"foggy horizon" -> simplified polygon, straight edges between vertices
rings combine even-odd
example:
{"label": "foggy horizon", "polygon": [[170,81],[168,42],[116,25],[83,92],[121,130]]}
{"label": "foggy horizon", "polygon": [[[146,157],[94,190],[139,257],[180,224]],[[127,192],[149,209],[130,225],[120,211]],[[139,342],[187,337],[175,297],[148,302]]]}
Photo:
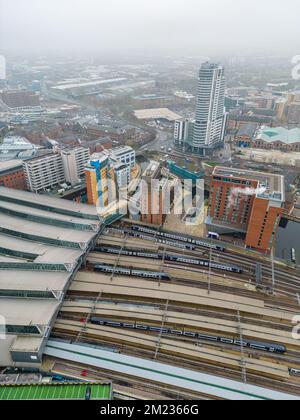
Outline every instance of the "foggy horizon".
{"label": "foggy horizon", "polygon": [[295,0],[255,0],[251,2],[244,0],[157,0],[146,1],[142,0],[65,0],[0,0],[0,53],[23,54],[97,54],[121,56],[128,54],[192,56],[203,55],[281,55],[285,56],[299,54],[300,27],[299,22],[300,4]]}

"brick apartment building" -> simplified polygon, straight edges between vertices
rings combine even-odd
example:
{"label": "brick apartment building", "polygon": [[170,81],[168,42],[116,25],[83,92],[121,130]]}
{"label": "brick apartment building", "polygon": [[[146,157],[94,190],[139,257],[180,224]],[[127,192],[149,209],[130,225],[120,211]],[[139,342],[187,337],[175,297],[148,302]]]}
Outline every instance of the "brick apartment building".
{"label": "brick apartment building", "polygon": [[9,161],[0,162],[0,186],[2,186],[14,189],[26,190],[26,184],[25,175],[23,169],[23,161],[19,160],[11,160]]}
{"label": "brick apartment building", "polygon": [[245,243],[247,247],[266,252],[270,251],[274,244],[278,227],[284,210],[285,195],[284,182],[283,176],[231,168],[216,167],[211,178],[211,187],[210,196],[209,213],[206,223],[209,229],[222,234],[241,233],[245,235]]}

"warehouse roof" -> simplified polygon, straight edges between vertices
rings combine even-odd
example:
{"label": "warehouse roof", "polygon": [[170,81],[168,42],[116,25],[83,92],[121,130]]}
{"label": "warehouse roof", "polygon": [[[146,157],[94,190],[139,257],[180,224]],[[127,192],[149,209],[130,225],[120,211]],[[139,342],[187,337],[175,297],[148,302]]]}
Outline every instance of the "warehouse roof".
{"label": "warehouse roof", "polygon": [[175,121],[182,118],[180,115],[174,112],[167,108],[158,108],[154,109],[148,109],[138,110],[134,111],[136,118],[143,120],[148,120],[155,119],[159,120],[160,119],[164,119],[170,121],[170,122]]}

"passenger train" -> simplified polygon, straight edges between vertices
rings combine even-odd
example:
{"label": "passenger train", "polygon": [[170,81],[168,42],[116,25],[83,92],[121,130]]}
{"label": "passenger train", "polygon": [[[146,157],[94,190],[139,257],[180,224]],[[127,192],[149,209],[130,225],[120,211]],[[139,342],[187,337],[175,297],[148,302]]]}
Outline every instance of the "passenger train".
{"label": "passenger train", "polygon": [[141,270],[139,270],[128,268],[117,267],[109,265],[103,264],[96,264],[93,269],[97,272],[112,273],[121,275],[125,275],[137,277],[150,278],[158,279],[163,280],[170,280],[170,276],[168,274],[161,272],[156,272]]}
{"label": "passenger train", "polygon": [[213,244],[192,238],[161,231],[156,230],[142,226],[133,225],[132,228],[133,231],[139,231],[137,232],[147,233],[156,236],[174,240],[182,242],[186,242],[191,244],[196,245],[207,248],[211,248],[218,251],[224,252],[227,250],[222,246]]}
{"label": "passenger train", "polygon": [[[196,266],[209,267],[210,264],[209,260],[196,259],[187,257],[166,254],[149,252],[138,251],[108,247],[95,247],[95,251],[103,253],[109,253],[126,256],[134,256],[144,258],[148,258],[168,261],[177,263],[181,263],[189,265]],[[235,273],[242,274],[243,272],[242,268],[232,265],[224,264],[220,263],[212,262],[210,267],[213,269]]]}
{"label": "passenger train", "polygon": [[[284,354],[287,350],[285,346],[280,344],[272,344],[263,342],[259,342],[254,340],[243,340],[218,336],[213,336],[200,333],[183,330],[174,329],[165,327],[161,328],[161,327],[145,325],[134,321],[126,322],[111,321],[96,317],[91,317],[89,321],[93,324],[106,326],[113,327],[117,327],[162,333],[163,334],[170,334],[175,336],[179,336],[195,338],[199,340],[207,341],[212,342],[218,342],[237,346],[241,347],[241,346],[256,350],[264,351],[273,353]],[[295,372],[292,373],[296,374]]]}
{"label": "passenger train", "polygon": [[189,250],[193,251],[196,250],[196,246],[188,244],[184,244],[177,242],[159,238],[154,238],[150,236],[145,235],[141,233],[135,232],[128,232],[129,235],[137,238],[155,242],[158,243],[169,245],[169,246],[174,247],[185,250]]}

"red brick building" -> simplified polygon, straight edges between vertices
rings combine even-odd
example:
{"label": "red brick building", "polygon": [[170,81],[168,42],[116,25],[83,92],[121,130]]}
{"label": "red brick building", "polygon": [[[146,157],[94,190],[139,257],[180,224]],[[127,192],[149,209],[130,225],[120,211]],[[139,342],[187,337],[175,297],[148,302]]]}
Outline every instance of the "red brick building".
{"label": "red brick building", "polygon": [[283,176],[257,172],[231,168],[216,167],[211,178],[211,185],[209,211],[209,215],[206,222],[210,230],[223,234],[230,233],[241,233],[245,235],[245,243],[247,247],[256,249],[266,252],[270,251],[274,243],[277,231],[284,209],[285,193]]}

